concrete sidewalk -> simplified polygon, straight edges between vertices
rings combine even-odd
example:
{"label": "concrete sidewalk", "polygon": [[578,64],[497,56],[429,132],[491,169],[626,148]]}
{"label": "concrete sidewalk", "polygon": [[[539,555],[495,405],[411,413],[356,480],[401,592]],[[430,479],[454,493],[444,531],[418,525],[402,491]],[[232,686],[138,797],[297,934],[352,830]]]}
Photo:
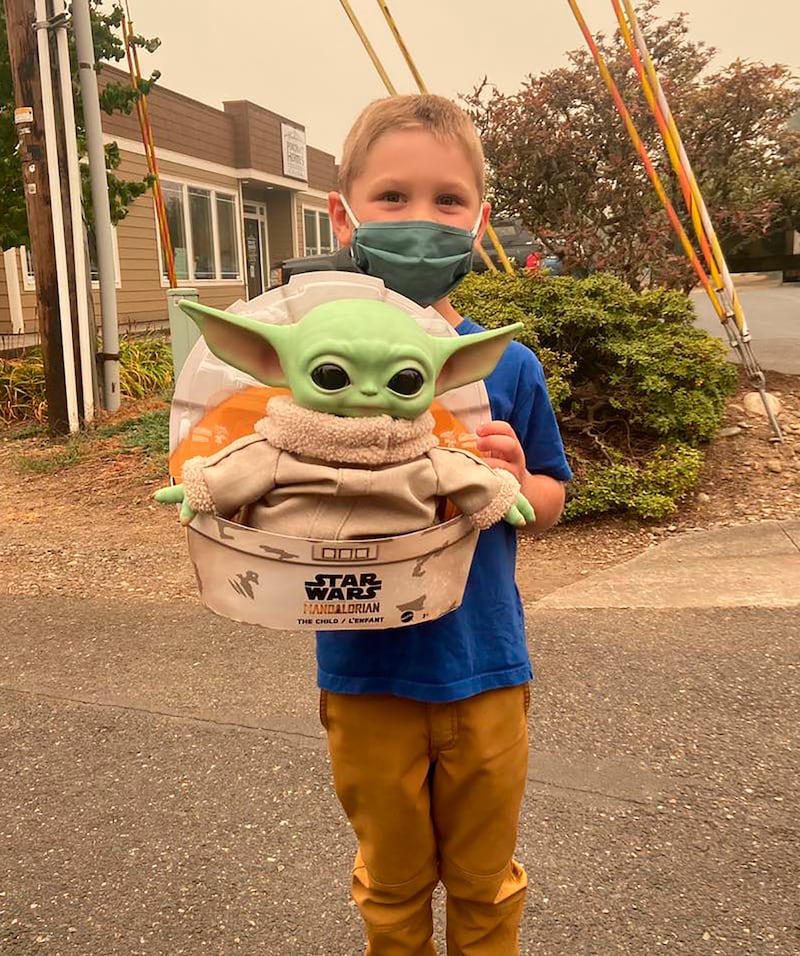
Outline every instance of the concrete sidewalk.
{"label": "concrete sidewalk", "polygon": [[[218,619],[194,604],[0,595],[0,952],[15,956],[229,956],[353,956],[364,952],[360,924],[349,898],[349,872],[355,841],[333,794],[324,737],[318,722],[313,640],[308,635],[263,631]],[[518,851],[531,877],[520,952],[548,956],[646,956],[663,951],[714,956],[795,956],[799,950],[797,888],[800,872],[797,812],[798,664],[800,660],[798,522],[771,523],[677,538],[624,565],[557,592],[528,610],[528,631],[536,675],[530,719],[532,748]],[[437,937],[443,955],[439,895]]]}
{"label": "concrete sidewalk", "polygon": [[545,597],[537,606],[551,608],[587,608],[788,607],[800,605],[800,520],[766,521],[703,532],[689,532],[677,535],[637,557]]}

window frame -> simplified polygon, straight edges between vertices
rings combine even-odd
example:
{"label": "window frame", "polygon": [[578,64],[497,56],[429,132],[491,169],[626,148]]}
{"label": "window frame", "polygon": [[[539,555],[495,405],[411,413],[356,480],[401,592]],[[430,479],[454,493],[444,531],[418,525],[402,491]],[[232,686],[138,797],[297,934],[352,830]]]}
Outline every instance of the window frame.
{"label": "window frame", "polygon": [[[303,219],[303,243],[302,247],[304,251],[303,257],[318,255],[332,255],[338,248],[338,242],[333,227],[332,221],[328,209],[302,203],[301,208]],[[305,250],[308,246],[306,239],[305,217],[307,212],[314,214],[316,223],[317,235],[317,252],[305,253]],[[326,253],[321,252],[320,233],[320,215],[324,215],[328,219],[330,240],[330,252]]]}
{"label": "window frame", "polygon": [[[240,197],[236,187],[223,187],[170,175],[162,178],[162,184],[181,189],[183,227],[186,240],[187,264],[188,277],[184,279],[180,278],[178,282],[202,286],[239,286],[247,284],[243,268],[243,220],[241,212]],[[194,253],[189,204],[189,189],[200,190],[209,194],[210,202],[213,254],[215,278],[194,278]],[[217,196],[233,201],[234,219],[234,237],[237,260],[238,276],[233,278],[222,278],[219,226],[217,211]],[[156,207],[153,201],[153,210],[155,222],[158,253],[158,265],[161,288],[169,288],[169,280],[165,273],[165,263]]]}

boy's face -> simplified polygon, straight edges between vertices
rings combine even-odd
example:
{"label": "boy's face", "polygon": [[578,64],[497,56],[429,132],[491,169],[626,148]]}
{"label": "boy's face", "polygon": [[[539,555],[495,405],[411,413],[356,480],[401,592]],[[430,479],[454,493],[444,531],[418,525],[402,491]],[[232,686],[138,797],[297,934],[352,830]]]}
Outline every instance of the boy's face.
{"label": "boy's face", "polygon": [[[457,142],[441,141],[424,129],[407,129],[385,134],[378,139],[368,152],[363,170],[353,181],[346,198],[358,222],[418,220],[438,222],[472,230],[480,212],[481,218],[477,238],[478,243],[485,230],[490,211],[489,203],[482,202],[471,166],[462,148]],[[328,195],[331,220],[339,242],[345,246],[350,244],[354,227],[342,205],[337,192]]]}

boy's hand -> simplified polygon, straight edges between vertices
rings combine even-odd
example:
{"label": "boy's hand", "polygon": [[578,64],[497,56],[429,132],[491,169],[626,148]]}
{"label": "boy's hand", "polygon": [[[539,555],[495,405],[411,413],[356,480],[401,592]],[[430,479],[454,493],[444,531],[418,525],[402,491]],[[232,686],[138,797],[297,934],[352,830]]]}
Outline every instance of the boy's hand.
{"label": "boy's hand", "polygon": [[476,433],[478,437],[477,446],[485,463],[494,468],[502,468],[508,471],[522,484],[527,472],[524,452],[518,438],[510,424],[504,421],[492,421],[478,427]]}
{"label": "boy's hand", "polygon": [[520,493],[517,497],[515,504],[510,508],[504,517],[505,521],[515,527],[522,527],[528,524],[534,523],[536,519],[534,509],[526,497]]}
{"label": "boy's hand", "polygon": [[154,499],[162,503],[176,503],[181,504],[179,519],[182,525],[188,525],[195,516],[196,512],[192,508],[185,496],[183,484],[178,484],[157,490],[153,495]]}

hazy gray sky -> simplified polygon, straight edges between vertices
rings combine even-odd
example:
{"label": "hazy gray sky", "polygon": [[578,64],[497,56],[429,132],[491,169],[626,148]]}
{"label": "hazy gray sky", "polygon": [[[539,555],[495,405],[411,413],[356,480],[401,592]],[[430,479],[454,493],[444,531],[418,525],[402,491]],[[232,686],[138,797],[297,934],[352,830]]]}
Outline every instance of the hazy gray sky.
{"label": "hazy gray sky", "polygon": [[[342,140],[360,108],[386,92],[338,0],[128,0],[135,29],[144,36],[160,36],[163,45],[154,55],[142,54],[141,69],[159,68],[163,85],[219,108],[225,99],[249,99],[305,125],[309,144],[338,155]],[[506,93],[516,90],[525,74],[542,72],[564,63],[564,53],[584,43],[566,0],[390,0],[389,7],[429,89],[450,97],[468,91],[485,75]],[[800,74],[800,0],[662,0],[661,9],[666,15],[682,10],[689,12],[692,36],[718,47],[720,65],[738,57],[787,64]],[[350,1],[399,92],[417,92],[375,0]],[[610,31],[616,22],[610,0],[583,0],[581,7],[592,31]]]}

